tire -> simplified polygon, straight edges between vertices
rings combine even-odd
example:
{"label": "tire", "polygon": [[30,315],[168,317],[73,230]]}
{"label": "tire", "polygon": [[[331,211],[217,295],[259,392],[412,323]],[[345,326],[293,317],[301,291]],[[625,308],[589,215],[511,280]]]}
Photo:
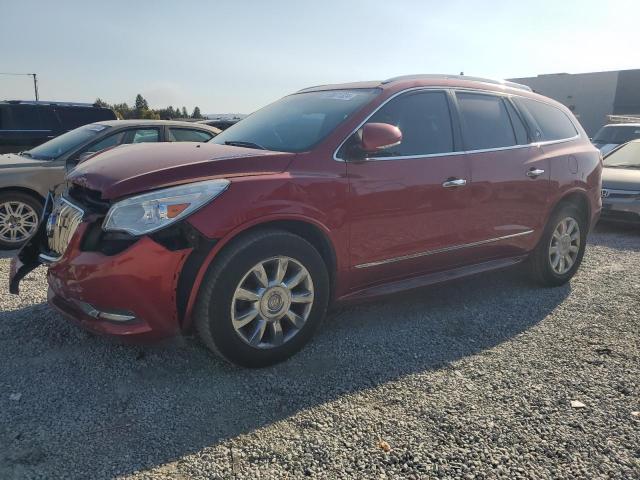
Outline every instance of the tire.
{"label": "tire", "polygon": [[37,231],[37,227],[41,218],[43,205],[38,199],[31,195],[20,192],[9,192],[0,194],[0,250],[11,250],[19,248]]}
{"label": "tire", "polygon": [[[313,246],[301,237],[284,231],[274,230],[266,230],[250,233],[231,243],[209,267],[199,291],[194,311],[194,323],[200,338],[209,349],[231,363],[245,367],[255,368],[264,367],[283,361],[298,352],[310,340],[325,316],[329,299],[329,280],[327,268],[321,256]],[[239,326],[255,312],[259,313],[244,326]],[[299,278],[305,278],[289,290],[284,285],[294,285]],[[278,271],[286,271],[278,284]],[[258,275],[254,271],[261,271],[266,276]],[[254,293],[260,294],[257,301],[254,297]],[[266,326],[259,330],[264,321]],[[288,319],[290,314],[295,322]]]}
{"label": "tire", "polygon": [[[543,286],[550,287],[560,286],[566,283],[574,276],[580,265],[585,251],[588,230],[586,213],[571,204],[564,204],[555,210],[549,218],[542,237],[529,259],[530,273],[534,281]],[[570,232],[572,223],[566,220],[571,218],[579,230],[576,235],[574,230],[572,235],[569,235],[569,248],[562,244],[563,240],[559,240],[564,236],[559,234],[560,223],[565,221],[565,229]],[[565,251],[573,261],[570,267],[566,256],[562,255]],[[574,236],[579,240],[579,245],[575,245]],[[577,246],[577,251],[567,251],[567,248],[573,249]],[[565,268],[560,268],[561,261]],[[566,257],[561,260],[559,256]],[[554,245],[557,249],[553,250]],[[572,257],[575,252],[575,258]]]}

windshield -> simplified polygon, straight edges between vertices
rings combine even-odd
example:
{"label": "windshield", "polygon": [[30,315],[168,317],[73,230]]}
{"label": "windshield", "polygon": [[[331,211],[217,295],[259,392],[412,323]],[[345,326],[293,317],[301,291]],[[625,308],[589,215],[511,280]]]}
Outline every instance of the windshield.
{"label": "windshield", "polygon": [[36,159],[47,160],[53,160],[83,144],[87,141],[94,137],[99,133],[109,127],[98,124],[91,124],[77,128],[55,138],[28,151],[21,154]]}
{"label": "windshield", "polygon": [[604,166],[614,168],[640,168],[640,141],[634,141],[620,147],[607,156],[604,160]]}
{"label": "windshield", "polygon": [[259,110],[226,130],[212,139],[210,143],[234,145],[288,152],[299,152],[308,150],[321,141],[339,125],[371,100],[379,93],[381,89],[349,89],[347,90],[329,90],[294,94],[283,98]]}
{"label": "windshield", "polygon": [[633,126],[629,125],[623,126],[610,126],[612,125],[602,127],[595,136],[592,141],[595,143],[610,144],[621,144],[640,137],[640,126]]}

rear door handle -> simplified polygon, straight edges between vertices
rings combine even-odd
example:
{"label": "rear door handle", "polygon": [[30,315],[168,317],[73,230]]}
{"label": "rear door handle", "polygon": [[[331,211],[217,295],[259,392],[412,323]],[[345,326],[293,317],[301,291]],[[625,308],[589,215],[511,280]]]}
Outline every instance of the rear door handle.
{"label": "rear door handle", "polygon": [[462,179],[452,178],[442,183],[442,187],[447,188],[452,188],[465,186],[467,183],[467,179]]}
{"label": "rear door handle", "polygon": [[544,174],[545,170],[536,168],[531,168],[531,169],[527,171],[526,175],[531,178],[536,178],[543,174]]}

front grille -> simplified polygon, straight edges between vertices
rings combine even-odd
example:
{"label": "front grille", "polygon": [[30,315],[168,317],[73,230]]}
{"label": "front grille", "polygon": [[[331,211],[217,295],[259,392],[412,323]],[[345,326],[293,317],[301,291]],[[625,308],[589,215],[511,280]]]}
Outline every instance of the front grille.
{"label": "front grille", "polygon": [[633,200],[640,199],[640,191],[622,190],[617,190],[613,189],[603,188],[601,191],[601,196],[605,199],[614,199]]}
{"label": "front grille", "polygon": [[84,216],[84,211],[63,197],[57,197],[54,202],[53,208],[47,220],[46,229],[47,241],[50,254],[59,258],[64,254],[76,230],[82,221]]}

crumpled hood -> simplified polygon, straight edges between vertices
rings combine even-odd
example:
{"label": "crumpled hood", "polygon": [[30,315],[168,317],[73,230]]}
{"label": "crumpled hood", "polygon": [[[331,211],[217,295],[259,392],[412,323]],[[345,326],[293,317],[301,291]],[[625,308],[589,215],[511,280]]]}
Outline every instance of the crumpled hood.
{"label": "crumpled hood", "polygon": [[640,191],[640,169],[609,168],[605,167],[602,173],[602,182],[603,188],[614,190],[623,190]]}
{"label": "crumpled hood", "polygon": [[101,153],[81,163],[68,174],[67,178],[71,183],[100,192],[103,199],[113,199],[158,188],[216,178],[279,173],[285,170],[295,155],[291,153],[277,152],[206,143],[176,142],[174,143],[151,143],[121,146]]}
{"label": "crumpled hood", "polygon": [[46,160],[40,160],[26,157],[11,153],[9,154],[4,154],[0,155],[0,169],[12,168],[33,167],[37,167],[44,164],[50,162]]}

